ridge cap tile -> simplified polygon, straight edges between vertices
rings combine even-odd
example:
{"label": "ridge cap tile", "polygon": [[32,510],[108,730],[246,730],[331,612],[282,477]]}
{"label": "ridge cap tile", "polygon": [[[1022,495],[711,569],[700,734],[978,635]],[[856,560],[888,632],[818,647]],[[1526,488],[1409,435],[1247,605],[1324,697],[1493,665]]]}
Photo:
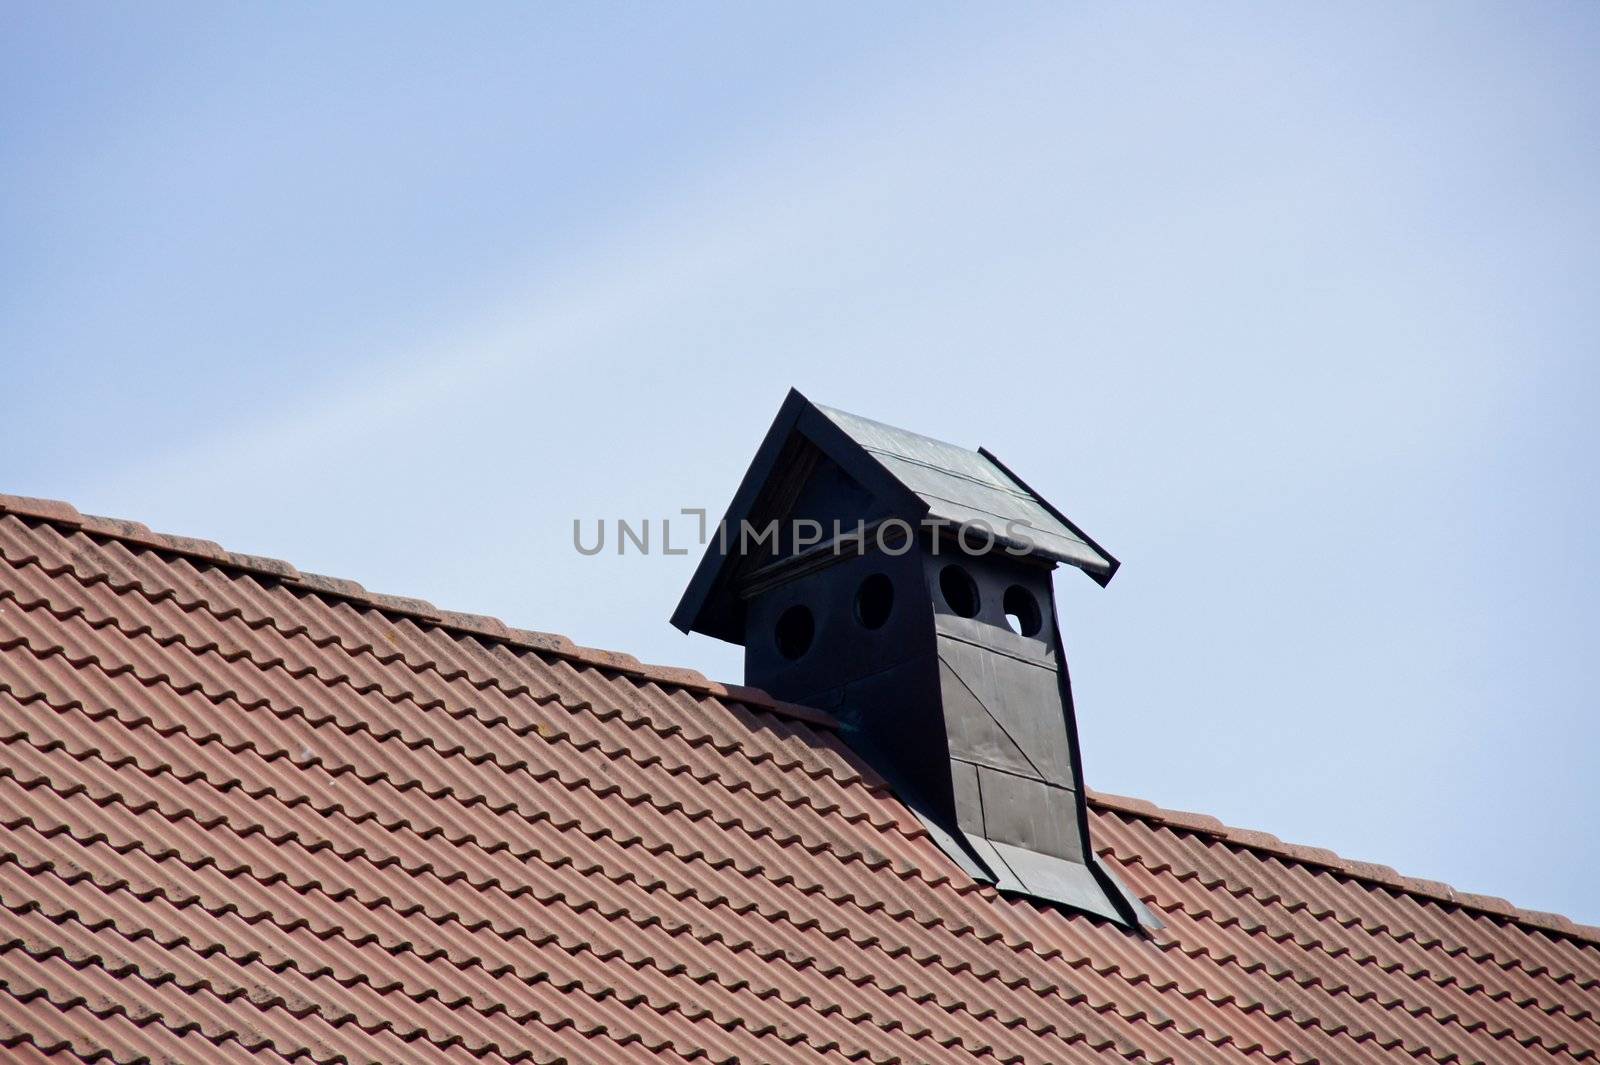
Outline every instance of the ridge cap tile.
{"label": "ridge cap tile", "polygon": [[226,564],[241,569],[286,581],[299,581],[303,575],[296,567],[284,560],[266,556],[260,556],[236,552],[228,552]]}
{"label": "ridge cap tile", "polygon": [[302,570],[294,583],[301,585],[315,592],[334,595],[365,604],[371,604],[371,596],[361,584],[349,579],[333,577]]}
{"label": "ridge cap tile", "polygon": [[599,667],[622,673],[637,673],[642,667],[642,663],[633,655],[622,652],[574,644],[571,654]]}
{"label": "ridge cap tile", "polygon": [[473,635],[486,637],[503,642],[510,642],[514,640],[513,631],[500,619],[485,615],[440,610],[439,614],[442,621],[446,626]]}
{"label": "ridge cap tile", "polygon": [[1467,893],[1457,892],[1456,901],[1464,905],[1468,905],[1485,911],[1510,917],[1516,917],[1521,911],[1506,899],[1499,897],[1475,893]]}
{"label": "ridge cap tile", "polygon": [[428,601],[417,598],[380,593],[368,593],[367,598],[372,605],[391,612],[405,615],[437,623],[444,621],[441,612]]}
{"label": "ridge cap tile", "polygon": [[229,553],[213,541],[170,534],[157,534],[159,538],[165,542],[166,549],[182,554],[201,558],[225,565],[230,564]]}
{"label": "ridge cap tile", "polygon": [[1414,893],[1454,901],[1459,895],[1452,886],[1445,882],[1425,878],[1413,877],[1402,874],[1396,879],[1396,884],[1403,889]]}
{"label": "ridge cap tile", "polygon": [[521,647],[533,650],[541,650],[564,657],[575,657],[577,652],[576,644],[564,635],[535,630],[530,630],[513,627],[509,629],[511,641]]}
{"label": "ridge cap tile", "polygon": [[86,518],[73,505],[64,501],[5,494],[0,494],[0,511],[14,513],[18,515],[75,527],[81,525]]}
{"label": "ridge cap tile", "polygon": [[99,535],[126,541],[142,546],[160,549],[165,549],[165,539],[154,533],[148,526],[136,521],[111,518],[94,515],[84,515],[78,526],[83,532]]}

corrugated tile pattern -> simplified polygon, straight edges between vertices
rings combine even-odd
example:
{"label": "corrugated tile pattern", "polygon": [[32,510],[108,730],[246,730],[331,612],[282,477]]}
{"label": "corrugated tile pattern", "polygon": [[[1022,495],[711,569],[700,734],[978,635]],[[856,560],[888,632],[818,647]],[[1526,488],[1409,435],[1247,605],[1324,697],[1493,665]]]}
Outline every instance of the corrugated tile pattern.
{"label": "corrugated tile pattern", "polygon": [[997,894],[964,878],[819,714],[740,689],[359,587],[53,504],[0,497],[0,1051],[17,1061],[350,1062],[884,1062],[1583,1061],[1600,1048],[1600,947],[1596,930],[1130,800],[1094,798],[1096,846],[1167,925],[1144,935]]}

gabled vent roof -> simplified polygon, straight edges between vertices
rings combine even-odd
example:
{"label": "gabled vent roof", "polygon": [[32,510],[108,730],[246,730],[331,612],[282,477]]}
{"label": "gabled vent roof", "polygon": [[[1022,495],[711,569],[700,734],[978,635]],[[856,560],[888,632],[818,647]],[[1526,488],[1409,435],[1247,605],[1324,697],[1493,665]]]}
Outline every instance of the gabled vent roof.
{"label": "gabled vent roof", "polygon": [[[720,522],[733,540],[743,522],[760,527],[767,518],[776,470],[793,461],[795,448],[815,449],[881,501],[894,504],[897,512],[956,525],[978,522],[1000,542],[1042,559],[1076,566],[1104,586],[1114,575],[1120,563],[983,448],[973,451],[811,402],[796,390],[790,391]],[[735,567],[751,562],[723,551],[725,541],[714,536],[670,621],[683,632],[696,631],[722,640],[737,641],[742,633],[741,609],[731,588]]]}

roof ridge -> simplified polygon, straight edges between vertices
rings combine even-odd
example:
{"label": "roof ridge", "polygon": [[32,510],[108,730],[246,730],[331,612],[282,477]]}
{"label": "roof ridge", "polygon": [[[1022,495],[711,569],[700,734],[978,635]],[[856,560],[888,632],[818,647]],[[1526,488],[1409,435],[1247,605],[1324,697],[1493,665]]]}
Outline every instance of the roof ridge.
{"label": "roof ridge", "polygon": [[1147,800],[1107,793],[1084,787],[1089,804],[1115,812],[1131,815],[1156,824],[1206,836],[1305,865],[1316,866],[1358,880],[1509,920],[1549,933],[1600,945],[1600,926],[1580,924],[1561,914],[1520,908],[1503,898],[1459,891],[1445,882],[1406,876],[1389,866],[1346,858],[1329,849],[1285,842],[1271,833],[1231,826],[1209,815],[1163,808]]}
{"label": "roof ridge", "polygon": [[385,613],[419,619],[440,628],[562,658],[632,677],[731,700],[755,709],[832,730],[839,728],[836,718],[822,710],[777,699],[759,688],[710,680],[695,669],[644,663],[627,653],[579,645],[561,634],[514,628],[495,617],[440,609],[424,599],[370,592],[356,581],[303,571],[285,560],[228,551],[215,541],[155,532],[141,522],[84,514],[68,502],[0,493],[0,513],[29,518],[148,548],[199,559],[217,566],[267,577],[332,598],[370,606]]}

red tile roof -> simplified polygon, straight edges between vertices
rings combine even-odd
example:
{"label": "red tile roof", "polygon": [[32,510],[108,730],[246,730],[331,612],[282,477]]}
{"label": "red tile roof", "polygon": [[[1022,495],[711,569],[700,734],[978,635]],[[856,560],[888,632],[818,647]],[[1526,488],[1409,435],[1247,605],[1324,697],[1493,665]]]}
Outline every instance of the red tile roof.
{"label": "red tile roof", "polygon": [[1600,930],[1128,799],[1094,795],[1092,830],[1099,851],[1166,924],[1142,933],[996,893],[963,875],[819,712],[488,619],[452,613],[132,524],[85,517],[66,505],[0,496],[0,1047],[15,1061],[795,1061],[1197,1062],[1555,1061],[1592,1059],[1600,1042]]}

